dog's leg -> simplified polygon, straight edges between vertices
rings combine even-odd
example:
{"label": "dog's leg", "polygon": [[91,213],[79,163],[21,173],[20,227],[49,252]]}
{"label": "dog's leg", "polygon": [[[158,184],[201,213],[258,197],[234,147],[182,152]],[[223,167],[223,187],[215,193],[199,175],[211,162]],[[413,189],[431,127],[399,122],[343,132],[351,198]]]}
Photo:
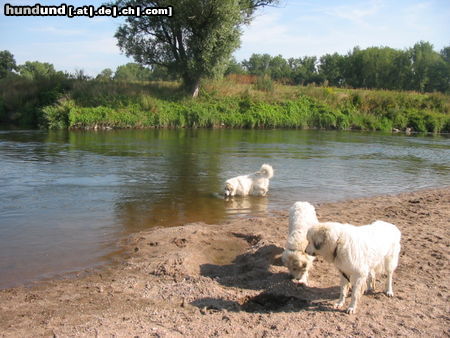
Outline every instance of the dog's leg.
{"label": "dog's leg", "polygon": [[376,279],[375,275],[375,271],[373,270],[372,270],[369,275],[367,279],[367,290],[366,288],[367,293],[374,292],[375,288],[375,279]]}
{"label": "dog's leg", "polygon": [[388,271],[387,273],[387,277],[385,289],[385,292],[388,297],[393,297],[394,295],[392,285],[392,277],[393,273],[392,271]]}
{"label": "dog's leg", "polygon": [[350,286],[350,282],[346,279],[348,278],[344,277],[341,273],[341,277],[340,286],[341,288],[340,297],[336,304],[335,302],[334,308],[340,308],[344,305]]}
{"label": "dog's leg", "polygon": [[352,282],[352,295],[351,302],[349,308],[345,311],[349,314],[353,314],[356,312],[357,304],[361,295],[366,282],[366,277],[365,277],[357,276],[359,277],[355,277],[351,278]]}
{"label": "dog's leg", "polygon": [[387,277],[386,282],[385,288],[385,292],[388,297],[392,297],[394,296],[393,287],[393,273],[397,266],[398,262],[398,257],[400,249],[400,248],[401,247],[397,246],[392,256],[386,258],[385,264]]}

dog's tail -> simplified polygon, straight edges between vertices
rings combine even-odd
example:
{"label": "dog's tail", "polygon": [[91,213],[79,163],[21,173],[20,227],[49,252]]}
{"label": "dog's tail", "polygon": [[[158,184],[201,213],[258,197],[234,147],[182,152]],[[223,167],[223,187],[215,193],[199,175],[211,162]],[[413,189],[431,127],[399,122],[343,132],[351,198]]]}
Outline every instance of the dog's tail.
{"label": "dog's tail", "polygon": [[260,169],[260,171],[261,175],[268,179],[272,178],[274,174],[274,171],[271,165],[267,164],[263,164]]}

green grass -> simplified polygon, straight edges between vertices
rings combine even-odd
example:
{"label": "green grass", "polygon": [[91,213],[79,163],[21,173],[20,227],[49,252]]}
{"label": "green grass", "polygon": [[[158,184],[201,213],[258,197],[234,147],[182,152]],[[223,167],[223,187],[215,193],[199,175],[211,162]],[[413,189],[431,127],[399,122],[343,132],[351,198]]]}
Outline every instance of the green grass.
{"label": "green grass", "polygon": [[308,128],[350,130],[348,129],[390,131],[394,128],[404,129],[409,127],[418,132],[450,132],[450,95],[436,93],[424,94],[412,92],[377,90],[358,90],[327,87],[301,86],[285,86],[263,79],[253,84],[241,84],[226,79],[219,81],[210,81],[203,84],[200,97],[192,100],[179,88],[179,84],[174,82],[131,83],[112,81],[84,81],[74,80],[65,86],[47,85],[42,100],[38,100],[40,86],[34,82],[14,84],[12,92],[0,82],[0,117],[13,116],[12,111],[20,111],[24,117],[32,115],[32,121],[37,122],[44,127],[53,129],[72,128],[216,128],[220,127],[237,128]]}

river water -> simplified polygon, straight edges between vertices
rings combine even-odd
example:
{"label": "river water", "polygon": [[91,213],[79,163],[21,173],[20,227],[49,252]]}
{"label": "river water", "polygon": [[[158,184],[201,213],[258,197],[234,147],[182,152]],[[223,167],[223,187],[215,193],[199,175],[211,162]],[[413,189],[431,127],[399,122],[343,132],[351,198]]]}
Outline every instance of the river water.
{"label": "river water", "polygon": [[[391,194],[447,185],[450,181],[450,139],[443,136],[413,136],[355,132],[278,130],[156,130],[152,129],[93,132],[0,131],[0,288],[24,284],[44,278],[92,267],[107,262],[118,249],[116,242],[128,234],[158,226],[170,226],[199,221],[215,223],[234,217],[270,214],[274,210],[287,209],[295,201],[323,202],[383,194]],[[264,163],[270,163],[275,168],[275,175],[271,182],[269,196],[265,198],[237,198],[226,202],[219,194],[226,179],[238,175],[255,171]]]}

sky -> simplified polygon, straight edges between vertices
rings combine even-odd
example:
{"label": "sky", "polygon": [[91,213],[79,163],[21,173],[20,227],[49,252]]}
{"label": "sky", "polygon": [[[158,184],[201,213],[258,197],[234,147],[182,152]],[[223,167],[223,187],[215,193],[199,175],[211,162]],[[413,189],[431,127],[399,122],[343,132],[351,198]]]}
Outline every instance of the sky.
{"label": "sky", "polygon": [[[384,46],[400,49],[412,47],[416,42],[423,40],[432,43],[436,52],[450,45],[450,0],[281,0],[277,7],[267,7],[257,12],[251,24],[243,28],[240,48],[233,53],[238,61],[246,60],[254,53],[267,53],[273,56],[281,54],[284,58],[310,56],[319,56],[329,53],[345,54],[356,46],[363,48],[374,46]],[[4,4],[17,5],[35,5],[37,0],[0,0],[0,50],[8,50],[14,55],[17,65],[29,61],[51,62],[56,69],[73,73],[78,70],[83,70],[86,74],[94,76],[106,68],[114,70],[119,66],[134,61],[122,53],[118,47],[114,34],[119,26],[124,22],[123,18],[99,17],[13,17],[4,15]],[[107,1],[101,0],[46,0],[39,3],[43,5],[60,5],[64,3],[75,6],[92,5],[97,8]],[[176,10],[176,0],[174,0],[172,9]]]}

